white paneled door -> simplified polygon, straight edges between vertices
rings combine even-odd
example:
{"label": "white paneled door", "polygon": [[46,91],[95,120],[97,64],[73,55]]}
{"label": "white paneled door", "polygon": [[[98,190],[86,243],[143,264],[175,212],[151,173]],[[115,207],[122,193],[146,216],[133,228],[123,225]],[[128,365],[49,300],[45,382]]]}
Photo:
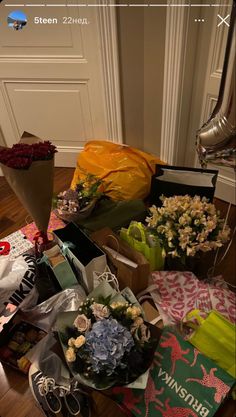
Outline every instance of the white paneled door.
{"label": "white paneled door", "polygon": [[[39,2],[31,1],[32,5],[26,5],[20,0],[11,2],[15,6],[8,6],[9,2],[5,1],[0,4],[0,125],[5,141],[9,146],[18,141],[23,131],[27,131],[41,138],[52,140],[59,150],[57,157],[57,165],[64,166],[74,166],[77,155],[87,141],[93,139],[106,139],[121,142],[119,95],[116,54],[115,12],[109,8],[79,6],[79,2],[75,0],[71,2],[63,1],[64,5],[70,3],[70,6],[58,6],[62,1]],[[8,14],[15,10],[21,10],[27,17],[27,25],[21,30],[15,30],[7,24]],[[108,43],[104,43],[104,32],[108,34]]]}

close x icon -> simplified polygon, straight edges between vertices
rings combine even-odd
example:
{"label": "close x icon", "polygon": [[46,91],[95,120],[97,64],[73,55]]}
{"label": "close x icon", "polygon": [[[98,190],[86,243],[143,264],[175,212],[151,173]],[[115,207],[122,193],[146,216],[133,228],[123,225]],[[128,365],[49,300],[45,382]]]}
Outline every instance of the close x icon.
{"label": "close x icon", "polygon": [[217,16],[220,20],[217,26],[218,27],[219,27],[224,23],[225,25],[229,27],[230,26],[228,22],[227,23],[227,19],[231,16],[230,15],[229,13],[226,17],[223,17],[219,14],[217,14]]}

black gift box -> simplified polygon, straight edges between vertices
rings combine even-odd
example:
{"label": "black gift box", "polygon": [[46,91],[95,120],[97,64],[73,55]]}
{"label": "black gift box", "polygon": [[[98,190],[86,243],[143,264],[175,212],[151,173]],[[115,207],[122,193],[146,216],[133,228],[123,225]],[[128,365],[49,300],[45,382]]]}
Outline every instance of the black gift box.
{"label": "black gift box", "polygon": [[152,177],[150,194],[149,198],[149,202],[158,206],[162,205],[160,198],[160,196],[170,197],[176,195],[185,195],[187,194],[193,197],[196,195],[208,198],[211,203],[213,200],[218,172],[219,171],[206,169],[185,167],[178,167],[167,165],[156,165],[156,172]]}

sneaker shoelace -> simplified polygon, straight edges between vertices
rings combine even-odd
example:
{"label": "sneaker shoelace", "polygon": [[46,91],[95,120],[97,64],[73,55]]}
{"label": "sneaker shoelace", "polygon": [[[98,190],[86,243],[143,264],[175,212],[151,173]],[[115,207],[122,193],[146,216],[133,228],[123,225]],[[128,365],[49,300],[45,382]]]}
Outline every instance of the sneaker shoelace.
{"label": "sneaker shoelace", "polygon": [[55,385],[55,380],[52,378],[44,376],[41,376],[37,382],[36,383],[36,384],[38,387],[39,392],[41,396],[44,396],[48,394],[48,392],[53,392]]}
{"label": "sneaker shoelace", "polygon": [[89,395],[88,392],[84,391],[79,384],[78,381],[74,380],[73,380],[71,384],[70,390],[73,394],[73,392],[78,392],[87,396]]}
{"label": "sneaker shoelace", "polygon": [[54,387],[54,391],[55,389],[58,393],[59,397],[64,397],[66,395],[70,393],[70,385],[69,387],[62,385],[55,385]]}

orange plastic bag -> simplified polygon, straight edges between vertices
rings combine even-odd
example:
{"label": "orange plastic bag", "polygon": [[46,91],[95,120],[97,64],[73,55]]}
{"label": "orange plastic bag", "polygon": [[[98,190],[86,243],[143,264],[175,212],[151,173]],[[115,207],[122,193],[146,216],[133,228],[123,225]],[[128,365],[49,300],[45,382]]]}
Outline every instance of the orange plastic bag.
{"label": "orange plastic bag", "polygon": [[75,188],[77,182],[85,177],[84,170],[97,176],[103,180],[105,192],[112,200],[124,200],[143,199],[148,196],[150,190],[151,178],[155,171],[155,165],[162,163],[159,158],[132,147],[107,141],[94,140],[86,143],[84,150],[78,155],[77,165],[71,185],[71,188]]}

